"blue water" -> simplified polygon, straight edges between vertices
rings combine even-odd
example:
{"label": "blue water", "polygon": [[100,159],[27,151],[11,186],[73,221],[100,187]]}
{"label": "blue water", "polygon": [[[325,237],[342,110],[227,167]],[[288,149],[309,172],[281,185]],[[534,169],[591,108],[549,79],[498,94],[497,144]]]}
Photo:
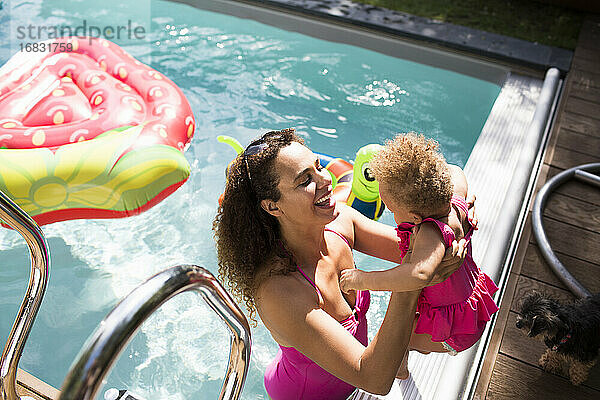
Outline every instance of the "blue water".
{"label": "blue water", "polygon": [[[217,198],[224,185],[224,170],[234,152],[214,139],[221,133],[236,137],[244,144],[266,130],[295,127],[313,149],[351,159],[356,150],[365,143],[380,142],[398,132],[415,130],[438,139],[449,162],[464,166],[501,87],[452,72],[397,59],[351,46],[331,43],[253,22],[199,10],[183,5],[159,1],[38,1],[30,2],[4,1],[0,16],[0,65],[19,49],[19,26],[80,26],[83,22],[100,27],[126,25],[129,21],[145,29],[145,38],[113,40],[137,58],[160,71],[180,86],[192,105],[198,129],[186,156],[193,168],[190,180],[168,199],[142,215],[126,219],[71,221],[44,226],[53,260],[48,291],[20,363],[22,368],[59,388],[70,365],[87,337],[121,297],[154,273],[178,263],[196,263],[216,273],[216,261],[211,225],[216,210]],[[117,362],[104,387],[128,388],[149,399],[216,398],[227,363],[228,331],[197,294],[184,294],[168,302],[144,325]],[[0,338],[4,344],[27,284],[29,264],[27,249],[20,236],[3,228],[0,232]],[[261,324],[253,330],[252,365],[242,399],[266,399],[262,381],[263,370],[278,349]],[[383,318],[387,296],[375,292],[369,315],[371,337]],[[357,254],[357,266],[367,269],[386,268],[387,263]],[[391,215],[386,211],[381,221],[392,224]]]}

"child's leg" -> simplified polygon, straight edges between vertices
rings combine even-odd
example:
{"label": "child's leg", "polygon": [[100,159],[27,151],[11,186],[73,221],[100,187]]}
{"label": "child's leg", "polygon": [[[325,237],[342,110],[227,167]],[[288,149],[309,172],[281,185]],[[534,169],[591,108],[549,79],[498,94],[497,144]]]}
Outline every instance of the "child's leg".
{"label": "child's leg", "polygon": [[408,366],[408,356],[409,350],[412,350],[411,343],[413,339],[412,339],[415,335],[414,330],[419,315],[418,311],[413,322],[412,329],[411,340],[409,341],[409,345],[407,349],[404,353],[402,360],[396,375],[396,378],[403,380],[408,379],[409,375]]}
{"label": "child's leg", "polygon": [[444,347],[442,343],[432,341],[431,335],[427,334],[417,334],[413,332],[409,344],[409,348],[412,350],[416,350],[420,352],[433,352],[444,353],[449,351]]}
{"label": "child's leg", "polygon": [[404,354],[401,364],[397,372],[396,377],[397,378],[403,380],[408,379],[409,375],[408,366],[408,349]]}
{"label": "child's leg", "polygon": [[[431,341],[431,335],[425,334],[415,334],[413,331],[409,344],[409,350],[415,350],[423,354],[428,354],[431,352],[448,352],[441,343]],[[409,378],[408,363],[408,350],[404,354],[401,364],[395,377],[402,380]]]}

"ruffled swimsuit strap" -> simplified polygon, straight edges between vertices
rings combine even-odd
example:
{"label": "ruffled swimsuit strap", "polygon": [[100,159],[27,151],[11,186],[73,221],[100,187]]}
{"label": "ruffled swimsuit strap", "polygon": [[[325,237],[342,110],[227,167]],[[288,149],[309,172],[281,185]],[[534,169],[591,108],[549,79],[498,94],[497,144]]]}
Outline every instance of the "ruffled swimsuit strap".
{"label": "ruffled swimsuit strap", "polygon": [[439,228],[443,238],[444,243],[447,248],[451,246],[453,241],[455,237],[454,231],[450,227],[450,226],[444,223],[432,218],[426,218],[421,222],[432,222]]}
{"label": "ruffled swimsuit strap", "polygon": [[465,215],[468,214],[468,205],[465,198],[459,195],[453,195],[451,199],[451,204],[456,205],[459,209],[465,213]]}
{"label": "ruffled swimsuit strap", "polygon": [[407,223],[399,223],[396,228],[396,232],[398,239],[398,245],[400,252],[402,261],[408,252],[410,243],[410,239],[412,232],[412,228],[414,228],[415,224]]}
{"label": "ruffled swimsuit strap", "polygon": [[[462,211],[468,219],[468,205],[465,198],[459,195],[453,195],[451,199],[451,204],[454,205]],[[473,228],[471,224],[469,222],[469,227],[470,227],[469,231],[465,233],[465,240],[469,240],[473,232]]]}
{"label": "ruffled swimsuit strap", "polygon": [[[426,218],[421,222],[432,222],[436,224],[440,230],[443,237],[443,240],[447,248],[451,246],[456,237],[453,230],[448,224],[444,223],[432,218]],[[457,206],[457,208],[465,213],[465,216],[468,216],[468,206],[464,197],[457,195],[453,195],[451,199],[451,204]],[[469,224],[470,228],[468,232],[465,233],[465,239],[469,241],[473,232],[473,227]]]}
{"label": "ruffled swimsuit strap", "polygon": [[[403,260],[408,251],[410,243],[410,238],[412,234],[412,228],[416,225],[411,223],[402,223],[397,226],[396,232],[399,239],[398,246]],[[424,218],[421,223],[430,222],[434,223],[440,230],[442,237],[444,243],[446,248],[450,247],[452,243],[455,238],[454,232],[448,225],[437,220],[432,218]]]}

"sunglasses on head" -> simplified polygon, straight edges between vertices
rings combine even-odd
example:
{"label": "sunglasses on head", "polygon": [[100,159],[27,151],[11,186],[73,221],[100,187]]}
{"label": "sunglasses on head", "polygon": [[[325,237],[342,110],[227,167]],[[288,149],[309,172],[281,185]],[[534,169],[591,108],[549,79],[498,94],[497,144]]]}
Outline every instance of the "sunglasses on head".
{"label": "sunglasses on head", "polygon": [[261,153],[264,150],[269,147],[271,141],[276,141],[282,138],[284,133],[292,132],[295,131],[292,128],[279,131],[273,131],[265,133],[262,137],[250,143],[246,148],[243,153],[242,157],[244,161],[247,173],[247,176],[252,186],[252,180],[250,170],[248,163],[248,157]]}

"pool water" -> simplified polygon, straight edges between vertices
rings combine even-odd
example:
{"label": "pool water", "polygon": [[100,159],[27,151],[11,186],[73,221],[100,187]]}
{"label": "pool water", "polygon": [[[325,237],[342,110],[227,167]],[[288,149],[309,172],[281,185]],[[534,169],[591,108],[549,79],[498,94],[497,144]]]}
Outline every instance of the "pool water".
{"label": "pool water", "polygon": [[[267,130],[294,127],[312,149],[353,160],[355,151],[364,144],[384,141],[395,133],[414,130],[438,139],[449,162],[464,166],[501,87],[485,81],[383,55],[355,47],[323,41],[250,21],[199,10],[185,5],[161,1],[105,1],[92,3],[74,0],[21,2],[6,0],[0,14],[0,66],[19,48],[19,26],[80,26],[83,22],[100,27],[133,24],[144,27],[145,35],[140,39],[113,40],[136,58],[165,74],[181,88],[191,104],[196,120],[196,132],[186,156],[193,169],[188,182],[160,204],[141,215],[127,219],[67,221],[44,226],[52,258],[49,286],[19,366],[58,388],[83,343],[113,306],[138,284],[160,270],[181,263],[198,264],[216,273],[217,265],[211,227],[217,207],[217,199],[224,186],[224,169],[235,153],[215,139],[221,133],[236,137],[244,144]],[[148,399],[217,398],[225,370],[229,345],[229,332],[198,295],[189,293],[178,296],[166,304],[145,323],[117,362],[104,387],[127,388]],[[28,282],[29,258],[25,242],[14,232],[3,228],[0,233],[0,338],[4,344]],[[253,331],[252,361],[242,399],[267,399],[262,382],[263,371],[278,349],[261,323]],[[371,338],[382,320],[388,298],[382,293],[374,293],[369,316]],[[363,269],[382,269],[390,264],[357,254],[356,264]],[[386,211],[381,221],[392,225],[391,214]]]}

